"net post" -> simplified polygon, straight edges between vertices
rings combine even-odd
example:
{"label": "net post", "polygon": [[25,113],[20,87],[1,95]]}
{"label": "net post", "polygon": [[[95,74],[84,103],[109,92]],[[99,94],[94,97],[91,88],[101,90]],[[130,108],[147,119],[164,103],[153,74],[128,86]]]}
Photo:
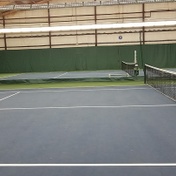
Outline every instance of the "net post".
{"label": "net post", "polygon": [[137,52],[138,51],[134,50],[134,62],[136,65],[137,61]]}
{"label": "net post", "polygon": [[123,71],[123,61],[121,61],[121,68]]}
{"label": "net post", "polygon": [[146,69],[146,65],[144,65],[144,84],[148,83],[147,82],[147,78]]}

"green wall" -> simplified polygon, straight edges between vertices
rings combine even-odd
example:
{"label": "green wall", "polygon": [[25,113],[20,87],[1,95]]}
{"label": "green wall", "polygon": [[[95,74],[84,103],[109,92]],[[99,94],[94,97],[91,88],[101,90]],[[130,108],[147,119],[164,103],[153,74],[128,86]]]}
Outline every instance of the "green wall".
{"label": "green wall", "polygon": [[49,49],[22,50],[14,50],[0,51],[0,73],[27,72],[39,72],[62,71],[85,70],[99,70],[116,69],[120,69],[122,60],[126,61],[133,62],[133,56],[134,50],[137,50],[137,57],[140,66],[142,69],[143,63],[151,64],[155,66],[163,68],[164,67],[171,68],[176,67],[176,44],[165,44],[161,45],[148,45],[118,46],[103,46],[99,47],[71,48]]}

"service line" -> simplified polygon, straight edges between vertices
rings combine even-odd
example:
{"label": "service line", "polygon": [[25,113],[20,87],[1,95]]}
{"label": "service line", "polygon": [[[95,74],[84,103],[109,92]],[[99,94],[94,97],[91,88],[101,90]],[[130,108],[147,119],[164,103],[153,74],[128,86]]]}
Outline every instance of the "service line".
{"label": "service line", "polygon": [[34,164],[30,163],[32,164],[0,164],[0,167],[176,167],[176,163],[94,163],[96,164],[92,163],[93,164],[86,163],[88,164],[81,163],[69,164],[71,163],[65,164],[55,164],[57,163],[50,164],[46,163],[48,164],[43,163],[41,164]]}
{"label": "service line", "polygon": [[64,106],[42,107],[21,107],[17,108],[19,107],[13,108],[0,108],[0,111],[4,111],[21,110],[42,110],[47,109],[45,110],[50,109],[101,109],[114,108],[112,109],[121,108],[157,108],[172,107],[176,107],[176,104],[157,104],[155,105],[119,105],[115,106],[117,105],[110,106],[112,105],[106,106],[102,105],[98,106],[99,105],[85,106]]}

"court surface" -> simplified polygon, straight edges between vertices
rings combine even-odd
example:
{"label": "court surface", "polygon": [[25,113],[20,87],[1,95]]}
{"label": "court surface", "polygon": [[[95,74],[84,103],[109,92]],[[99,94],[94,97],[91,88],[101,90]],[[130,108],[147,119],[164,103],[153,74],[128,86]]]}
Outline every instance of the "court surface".
{"label": "court surface", "polygon": [[129,86],[127,87],[107,87],[48,89],[0,91],[0,175],[7,176],[92,176],[176,176],[176,103],[148,86]]}
{"label": "court surface", "polygon": [[78,71],[62,72],[50,72],[32,73],[23,73],[17,74],[13,76],[10,76],[5,78],[1,78],[0,80],[20,80],[37,79],[71,79],[88,78],[108,78],[110,74],[117,75],[118,75],[122,77],[126,77],[127,73],[121,70],[100,70],[98,71]]}
{"label": "court surface", "polygon": [[[16,75],[3,77],[1,78],[0,76],[0,82],[6,80],[36,80],[43,79],[41,80],[50,79],[78,79],[95,78],[104,78],[115,77],[115,76],[124,78],[129,76],[125,71],[119,70],[98,70],[96,71],[72,71],[66,72],[62,71],[58,72],[40,72],[22,73],[17,73]],[[139,71],[139,76],[144,76],[143,70],[141,68]],[[170,68],[166,70],[172,71],[176,71],[176,69],[174,68]]]}

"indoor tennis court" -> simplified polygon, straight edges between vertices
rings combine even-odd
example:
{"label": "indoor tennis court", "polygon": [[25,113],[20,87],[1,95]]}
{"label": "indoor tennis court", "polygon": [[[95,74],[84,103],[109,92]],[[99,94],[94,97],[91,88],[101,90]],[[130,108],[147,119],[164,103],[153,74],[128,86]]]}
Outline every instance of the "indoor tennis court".
{"label": "indoor tennis court", "polygon": [[0,82],[11,81],[19,81],[23,82],[26,80],[59,80],[64,80],[71,79],[69,80],[84,79],[97,79],[95,78],[103,79],[103,78],[107,79],[112,77],[123,78],[129,77],[129,76],[125,71],[119,70],[99,70],[95,71],[79,71],[61,72],[52,72],[34,73],[22,73],[7,77],[3,78],[0,78]]}
{"label": "indoor tennis court", "polygon": [[176,0],[34,0],[0,0],[0,176],[142,176],[176,176],[176,171],[176,36]]}
{"label": "indoor tennis court", "polygon": [[139,175],[174,175],[176,171],[175,148],[176,143],[174,139],[176,134],[175,125],[176,103],[148,86],[131,86],[127,87],[111,87],[89,88],[45,89],[36,90],[0,91],[0,115],[1,113],[0,134],[1,141],[0,150],[1,151],[0,166],[2,175],[53,175],[108,175],[130,175],[134,176]]}

